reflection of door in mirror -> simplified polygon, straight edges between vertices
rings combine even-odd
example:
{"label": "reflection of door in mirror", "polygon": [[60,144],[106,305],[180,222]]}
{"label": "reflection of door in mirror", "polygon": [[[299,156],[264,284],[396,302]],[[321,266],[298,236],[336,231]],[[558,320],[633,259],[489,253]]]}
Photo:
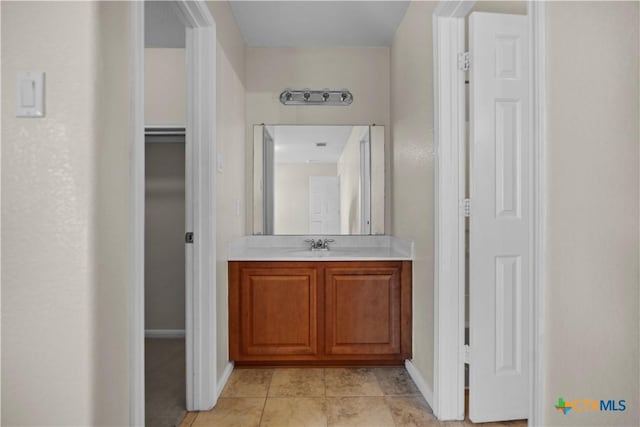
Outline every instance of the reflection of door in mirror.
{"label": "reflection of door in mirror", "polygon": [[264,218],[263,222],[264,226],[264,233],[269,235],[274,234],[274,163],[275,147],[273,138],[270,133],[266,125],[263,129],[263,144],[262,151],[264,158],[263,175],[262,179],[263,185],[263,212]]}
{"label": "reflection of door in mirror", "polygon": [[309,176],[309,234],[340,234],[340,176]]}
{"label": "reflection of door in mirror", "polygon": [[371,234],[371,156],[370,133],[366,132],[363,136],[360,142],[360,210],[361,216],[360,220],[361,234]]}
{"label": "reflection of door in mirror", "polygon": [[374,132],[380,127],[340,125],[330,126],[300,125],[261,125],[254,128],[254,191],[253,222],[255,234],[384,234],[384,197],[384,129]]}

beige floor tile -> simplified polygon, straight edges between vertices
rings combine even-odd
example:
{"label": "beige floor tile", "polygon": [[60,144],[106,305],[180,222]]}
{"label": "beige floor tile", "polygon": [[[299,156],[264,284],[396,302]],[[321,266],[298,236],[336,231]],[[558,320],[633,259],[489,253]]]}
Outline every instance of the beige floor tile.
{"label": "beige floor tile", "polygon": [[268,393],[268,397],[324,397],[325,393],[324,369],[320,368],[303,368],[301,369],[291,368],[289,369],[275,369],[271,381]]}
{"label": "beige floor tile", "polygon": [[220,397],[266,397],[273,373],[273,369],[234,369]]}
{"label": "beige floor tile", "polygon": [[180,427],[191,427],[196,418],[197,418],[198,412],[187,412],[184,417],[179,426]]}
{"label": "beige floor tile", "polygon": [[349,426],[376,427],[393,427],[394,423],[391,413],[385,401],[384,397],[341,397],[339,398],[327,398],[327,425],[330,427]]}
{"label": "beige floor tile", "polygon": [[255,427],[259,426],[260,421],[265,402],[265,398],[220,398],[217,403],[215,408],[207,412],[199,412],[191,427]]}
{"label": "beige floor tile", "polygon": [[479,427],[477,426],[486,427],[527,427],[528,424],[526,420],[505,421],[501,422],[477,423],[472,423],[468,418],[463,422],[464,427]]}
{"label": "beige floor tile", "polygon": [[509,427],[527,427],[528,423],[529,422],[525,419],[521,420],[505,421],[500,423],[500,426]]}
{"label": "beige floor tile", "polygon": [[374,369],[374,373],[382,390],[385,395],[419,395],[419,390],[407,372],[405,368],[399,367],[394,367],[392,368],[378,368]]}
{"label": "beige floor tile", "polygon": [[345,396],[383,396],[382,391],[374,374],[372,369],[364,368],[327,368],[325,371],[325,378],[326,396],[332,396],[336,397]]}
{"label": "beige floor tile", "polygon": [[326,427],[327,423],[327,419],[325,401],[324,397],[318,397],[274,398],[267,398],[260,426],[263,427]]}
{"label": "beige floor tile", "polygon": [[394,422],[397,427],[435,427],[440,425],[439,421],[433,415],[431,409],[422,396],[413,396],[391,397],[387,396],[385,400],[391,412]]}

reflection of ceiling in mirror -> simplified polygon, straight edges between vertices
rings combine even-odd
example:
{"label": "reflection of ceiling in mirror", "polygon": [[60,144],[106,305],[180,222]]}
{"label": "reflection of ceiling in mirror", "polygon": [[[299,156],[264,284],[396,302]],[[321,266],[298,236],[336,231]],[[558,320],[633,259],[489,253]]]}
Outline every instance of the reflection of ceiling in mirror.
{"label": "reflection of ceiling in mirror", "polygon": [[[275,149],[275,163],[337,163],[354,127],[351,126],[270,126],[269,129],[273,134]],[[321,146],[316,145],[323,143],[327,145]]]}

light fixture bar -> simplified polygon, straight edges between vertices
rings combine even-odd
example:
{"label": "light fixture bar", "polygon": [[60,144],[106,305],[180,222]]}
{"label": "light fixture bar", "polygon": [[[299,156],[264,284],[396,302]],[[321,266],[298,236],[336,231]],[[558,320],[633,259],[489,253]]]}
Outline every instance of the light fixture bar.
{"label": "light fixture bar", "polygon": [[347,89],[335,91],[327,90],[311,90],[307,89],[299,90],[285,89],[280,95],[280,102],[284,105],[320,105],[343,106],[350,105],[353,101],[353,95]]}

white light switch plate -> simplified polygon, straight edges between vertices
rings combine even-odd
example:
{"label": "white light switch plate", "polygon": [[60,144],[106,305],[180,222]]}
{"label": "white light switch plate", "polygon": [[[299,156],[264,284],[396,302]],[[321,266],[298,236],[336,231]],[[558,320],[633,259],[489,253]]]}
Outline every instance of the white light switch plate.
{"label": "white light switch plate", "polygon": [[16,93],[16,117],[44,117],[44,72],[22,72],[17,74]]}

